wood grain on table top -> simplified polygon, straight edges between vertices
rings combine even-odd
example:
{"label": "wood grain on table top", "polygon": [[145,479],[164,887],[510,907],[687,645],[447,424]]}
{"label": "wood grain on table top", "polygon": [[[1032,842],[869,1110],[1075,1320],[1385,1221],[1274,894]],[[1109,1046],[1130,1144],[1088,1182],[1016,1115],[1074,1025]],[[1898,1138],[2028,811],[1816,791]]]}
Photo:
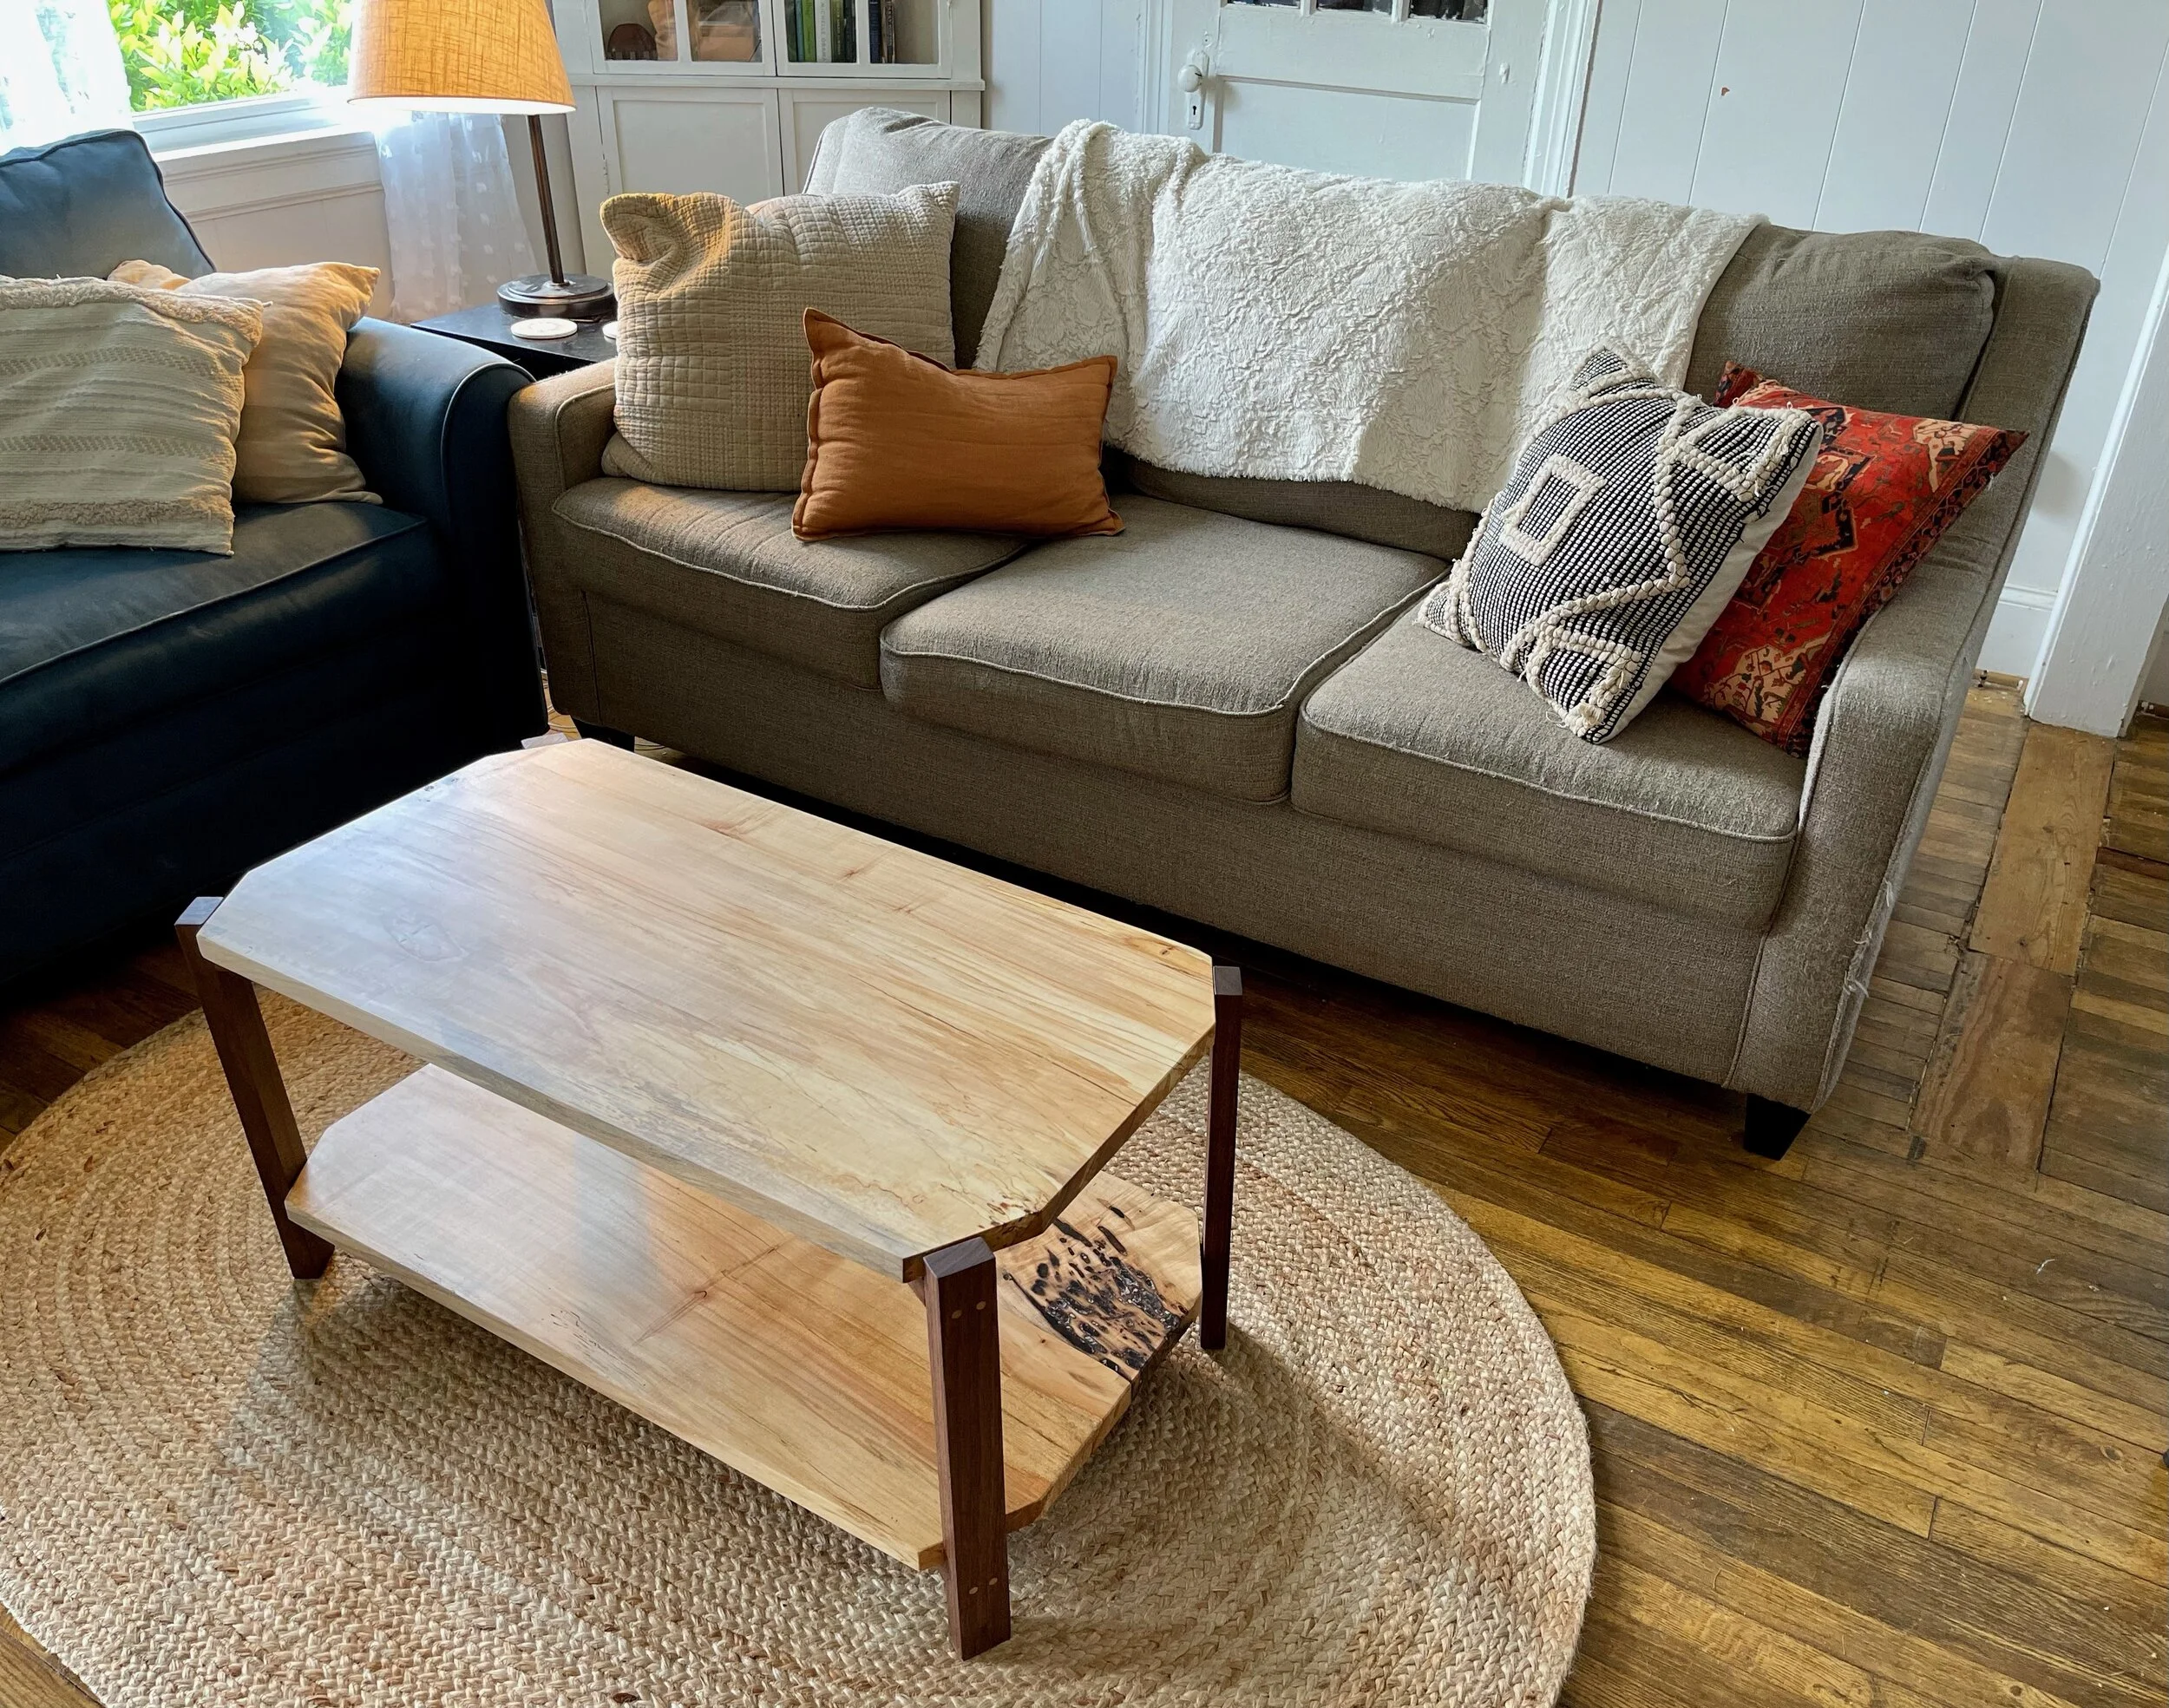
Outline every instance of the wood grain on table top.
{"label": "wood grain on table top", "polygon": [[259,867],[243,879],[200,933],[206,957],[719,1195],[816,1243],[891,1276],[910,1276],[924,1253],[979,1234],[998,1248],[1039,1232],[1209,1045],[1214,1013],[1209,958],[1174,941],[600,743],[570,743],[489,757]]}

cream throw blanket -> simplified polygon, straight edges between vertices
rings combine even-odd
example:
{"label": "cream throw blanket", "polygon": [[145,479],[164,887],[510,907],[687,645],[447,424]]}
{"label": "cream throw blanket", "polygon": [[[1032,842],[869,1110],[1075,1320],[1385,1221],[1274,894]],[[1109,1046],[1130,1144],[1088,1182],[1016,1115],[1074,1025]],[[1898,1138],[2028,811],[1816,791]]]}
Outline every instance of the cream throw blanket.
{"label": "cream throw blanket", "polygon": [[1480,511],[1504,484],[1517,448],[1542,420],[1546,402],[1592,348],[1606,344],[1637,354],[1665,385],[1682,380],[1700,311],[1713,285],[1758,219],[1630,199],[1550,199],[1516,187],[1457,182],[1400,183],[1325,174],[1207,154],[1190,141],[1081,121],[1067,126],[1042,155],[1017,217],[978,353],[978,367],[1013,371],[1113,353],[1119,363],[1104,434],[1111,444],[1161,467],[1208,475],[1358,481],[1448,507]]}

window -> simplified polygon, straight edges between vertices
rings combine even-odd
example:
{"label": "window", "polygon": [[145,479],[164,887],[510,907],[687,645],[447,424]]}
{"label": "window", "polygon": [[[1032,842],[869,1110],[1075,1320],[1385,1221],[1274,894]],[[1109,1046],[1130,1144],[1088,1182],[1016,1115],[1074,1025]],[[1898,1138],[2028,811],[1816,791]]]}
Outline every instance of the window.
{"label": "window", "polygon": [[302,95],[344,85],[354,0],[107,0],[134,112],[147,114],[240,100]]}

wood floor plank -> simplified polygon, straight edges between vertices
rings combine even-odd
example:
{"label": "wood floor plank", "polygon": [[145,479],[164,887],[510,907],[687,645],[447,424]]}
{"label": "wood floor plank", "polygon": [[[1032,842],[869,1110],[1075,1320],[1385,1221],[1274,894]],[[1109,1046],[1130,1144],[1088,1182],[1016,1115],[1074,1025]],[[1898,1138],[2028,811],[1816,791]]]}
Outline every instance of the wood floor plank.
{"label": "wood floor plank", "polygon": [[98,1708],[95,1698],[40,1646],[29,1637],[4,1608],[0,1608],[0,1702],[7,1708]]}
{"label": "wood floor plank", "polygon": [[2063,974],[2075,973],[2096,846],[2100,843],[2115,748],[2106,738],[2047,725],[2030,726],[1969,942],[1971,948]]}
{"label": "wood floor plank", "polygon": [[2030,1175],[2037,1164],[2073,991],[2070,978],[2024,963],[1968,950],[1954,980],[1939,1045],[1921,1078],[1912,1129],[1923,1141],[1923,1155],[1942,1167],[1993,1175]]}
{"label": "wood floor plank", "polygon": [[2118,1196],[2140,1206],[2162,1212],[2169,1212],[2169,1181],[2158,1171],[2142,1169],[2135,1174],[2102,1164],[2081,1154],[2068,1153],[2053,1142],[2045,1147],[2041,1166],[2043,1173],[2057,1180],[2100,1194]]}
{"label": "wood floor plank", "polygon": [[1955,1501],[1940,1502],[1930,1539],[1990,1566],[2034,1581],[2055,1585],[2064,1594],[2110,1613],[2151,1638],[2152,1659],[2133,1669],[2139,1680],[2158,1685],[2169,1684],[2169,1585],[2115,1570],[1980,1514]]}
{"label": "wood floor plank", "polygon": [[[2159,1708],[2159,1639],[2117,1613],[1884,1522],[1845,1504],[1595,1402],[1587,1405],[1594,1442],[1599,1443],[1598,1497],[1804,1589],[1883,1624],[1929,1639],[1941,1650],[1982,1672],[2028,1685],[2050,1699],[2074,1703],[2113,1701],[2136,1708]],[[1970,1698],[1968,1705],[2014,1699],[2006,1693]]]}
{"label": "wood floor plank", "polygon": [[[1712,1607],[1709,1615],[1695,1620],[1684,1593],[1646,1595],[1640,1609],[1633,1609],[1609,1572],[1599,1567],[1608,1595],[1584,1623],[1581,1646],[1589,1666],[1603,1669],[1613,1699],[1629,1705],[1704,1702],[1720,1695],[1740,1708],[1813,1708],[1806,1668],[1786,1666],[1798,1646],[1738,1613]],[[1670,1614],[1692,1627],[1686,1636],[1643,1613]],[[1859,1704],[1864,1698],[1851,1694],[1835,1700]]]}
{"label": "wood floor plank", "polygon": [[2019,1294],[1963,1271],[1904,1251],[1892,1252],[1877,1284],[1875,1299],[1887,1309],[1912,1316],[1947,1343],[1954,1338],[2041,1368],[2141,1407],[2154,1403],[2169,1372],[2162,1367],[2162,1345],[2114,1325],[2087,1319],[2059,1305]]}
{"label": "wood floor plank", "polygon": [[2169,877],[2159,873],[2137,871],[2110,862],[2105,856],[2098,858],[2091,903],[2095,919],[2109,919],[2148,928],[2159,928],[2161,921],[2169,918]]}
{"label": "wood floor plank", "polygon": [[[2018,1705],[2018,1708],[2061,1708],[2069,1700],[2016,1679],[1912,1630],[1910,1613],[1889,1623],[1750,1561],[1698,1535],[1668,1528],[1633,1506],[1599,1499],[1600,1550],[1757,1620],[1835,1660],[1867,1672],[1875,1685],[1875,1708],[1891,1708],[1896,1688],[1907,1702],[1936,1704],[1936,1708],[1977,1708],[1989,1703]],[[1648,1496],[1679,1498],[1677,1492],[1654,1477],[1646,1488],[1629,1488],[1623,1500]],[[1632,1479],[1639,1468],[1628,1466],[1622,1474]]]}
{"label": "wood floor plank", "polygon": [[1623,1623],[1665,1635],[1695,1654],[1765,1686],[1787,1692],[1799,1699],[1834,1708],[1876,1708],[1874,1679],[1867,1671],[1739,1611],[1698,1594],[1630,1561],[1599,1553],[1598,1580],[1602,1592],[1596,1603]]}

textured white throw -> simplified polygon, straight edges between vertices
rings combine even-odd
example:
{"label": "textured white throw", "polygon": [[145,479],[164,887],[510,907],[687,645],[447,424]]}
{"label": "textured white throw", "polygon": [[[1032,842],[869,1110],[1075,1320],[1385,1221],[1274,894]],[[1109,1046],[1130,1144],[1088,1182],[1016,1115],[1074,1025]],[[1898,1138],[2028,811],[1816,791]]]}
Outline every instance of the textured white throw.
{"label": "textured white throw", "polygon": [[1667,386],[1683,379],[1700,313],[1714,284],[1759,219],[1631,199],[1549,199],[1517,187],[1458,182],[1400,183],[1325,174],[1207,154],[1189,141],[1080,121],[1065,128],[1041,157],[1012,229],[976,365],[1013,371],[1113,353],[1120,363],[1104,430],[1108,442],[1158,466],[1200,474],[1360,482],[1452,507],[1481,510],[1505,482],[1516,452],[1587,351],[1605,344],[1635,353]]}

